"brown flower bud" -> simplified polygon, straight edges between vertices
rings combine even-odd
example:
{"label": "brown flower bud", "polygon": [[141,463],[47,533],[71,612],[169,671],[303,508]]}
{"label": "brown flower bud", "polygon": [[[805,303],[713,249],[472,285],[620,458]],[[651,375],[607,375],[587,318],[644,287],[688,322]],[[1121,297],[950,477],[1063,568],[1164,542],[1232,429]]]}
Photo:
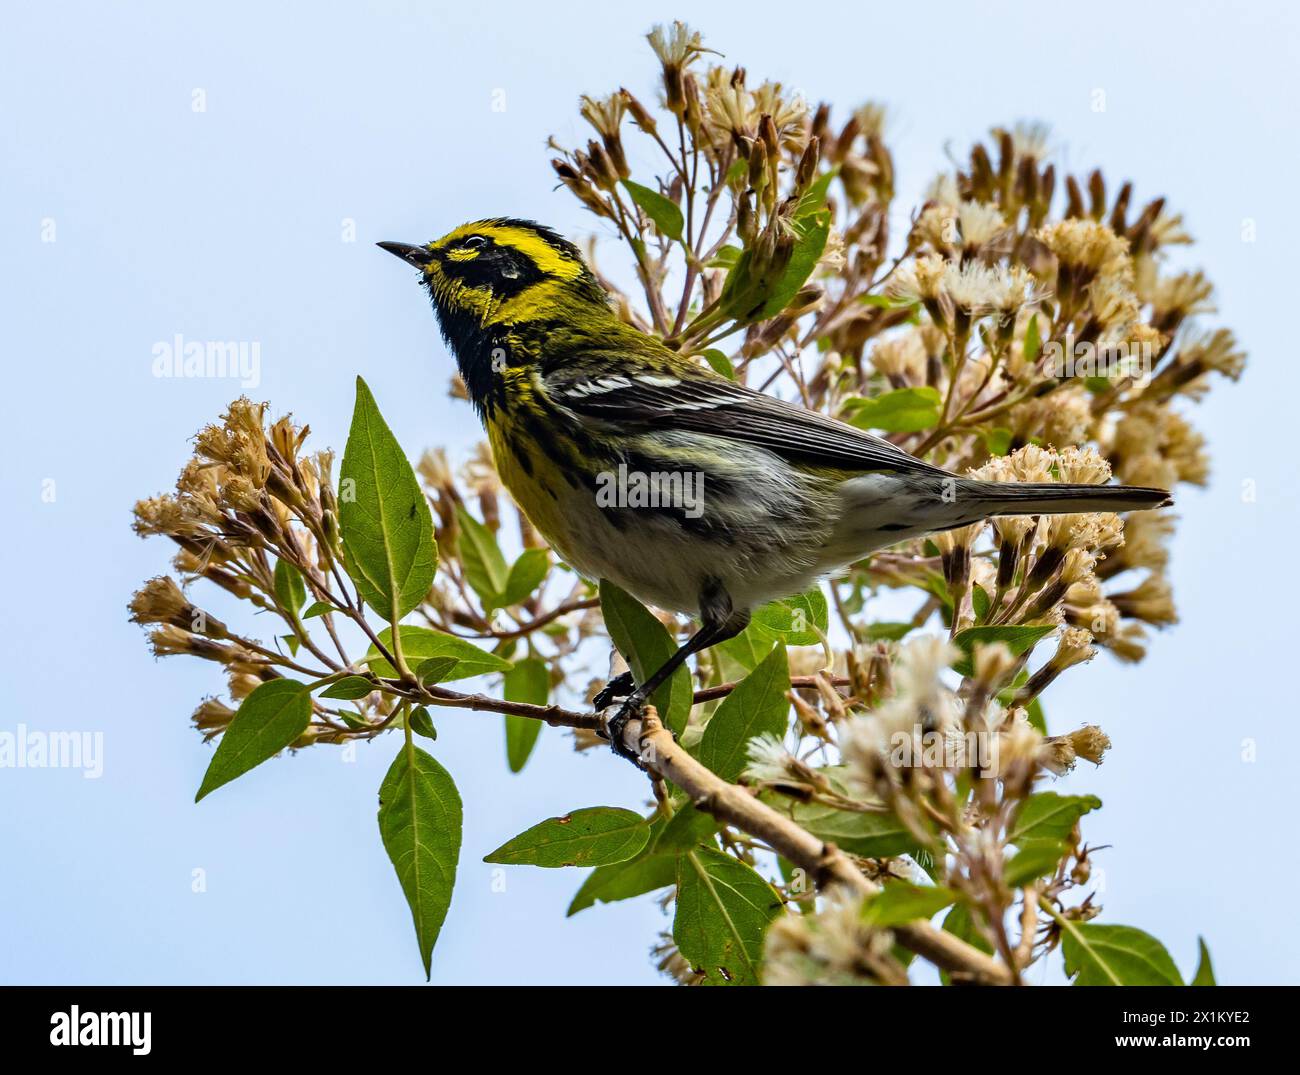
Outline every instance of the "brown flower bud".
{"label": "brown flower bud", "polygon": [[820,140],[825,138],[829,131],[830,105],[823,101],[818,106],[813,118],[811,126],[811,132],[813,137]]}
{"label": "brown flower bud", "polygon": [[745,246],[749,246],[755,242],[757,225],[753,192],[747,191],[740,197],[737,207],[737,232]]}
{"label": "brown flower bud", "polygon": [[795,193],[800,196],[807,190],[815,177],[820,156],[820,140],[814,136],[809,141],[802,155],[797,168],[795,187]]}
{"label": "brown flower bud", "polygon": [[1069,174],[1066,178],[1066,205],[1064,214],[1067,219],[1080,218],[1085,215],[1085,211],[1082,193],[1076,178]]}
{"label": "brown flower bud", "polygon": [[336,513],[332,509],[322,513],[322,528],[332,549],[338,550],[341,546],[341,534]]}
{"label": "brown flower bud", "polygon": [[1107,202],[1106,195],[1105,181],[1099,169],[1095,169],[1090,175],[1088,181],[1091,215],[1096,219],[1100,219],[1104,214]]}
{"label": "brown flower bud", "polygon": [[608,191],[612,191],[618,185],[620,178],[617,168],[602,145],[594,140],[590,140],[587,145],[588,154],[593,176],[598,186]]}
{"label": "brown flower bud", "polygon": [[653,135],[657,129],[657,124],[653,117],[645,108],[637,98],[624,88],[621,92],[625,99],[628,109],[632,116],[634,122],[643,132]]}
{"label": "brown flower bud", "polygon": [[244,656],[244,651],[235,647],[209,640],[175,625],[165,624],[150,632],[149,643],[155,656],[190,655],[227,664]]}
{"label": "brown flower bud", "polygon": [[623,148],[620,134],[616,131],[602,137],[603,144],[620,178],[625,179],[630,178],[630,171]]}
{"label": "brown flower bud", "polygon": [[693,75],[687,74],[684,81],[684,93],[686,110],[685,115],[685,120],[688,130],[698,138],[705,129],[701,107],[699,91],[697,81]]}
{"label": "brown flower bud", "polygon": [[769,160],[778,160],[781,154],[779,133],[772,116],[765,112],[760,118],[759,129],[759,136],[765,147],[766,153]]}
{"label": "brown flower bud", "polygon": [[680,117],[685,115],[687,98],[684,91],[683,72],[680,66],[664,64],[663,79],[665,91],[665,105],[670,112]]}
{"label": "brown flower bud", "polygon": [[998,148],[999,152],[998,179],[1005,184],[1012,178],[1012,171],[1015,161],[1014,140],[1010,131],[1003,129],[998,132]]}
{"label": "brown flower bud", "polygon": [[201,702],[192,715],[192,721],[197,729],[202,732],[205,742],[224,731],[235,715],[235,711],[214,697]]}
{"label": "brown flower bud", "polygon": [[767,155],[765,147],[761,140],[752,141],[745,139],[749,146],[747,181],[751,189],[758,193],[763,191],[767,176]]}
{"label": "brown flower bud", "polygon": [[[129,606],[132,622],[143,624],[163,624],[180,629],[181,633],[190,632],[218,639],[226,638],[229,632],[222,622],[193,606],[173,580],[166,575],[149,580],[134,596]],[[182,644],[179,639],[169,633],[163,641],[163,645]]]}
{"label": "brown flower bud", "polygon": [[1082,758],[1096,765],[1102,762],[1105,751],[1109,749],[1111,745],[1110,739],[1098,726],[1088,725],[1069,733],[1068,737],[1077,755]]}
{"label": "brown flower bud", "polygon": [[834,162],[841,163],[851,154],[853,145],[860,132],[860,123],[859,118],[855,115],[850,118],[842,129],[835,143],[831,158]]}

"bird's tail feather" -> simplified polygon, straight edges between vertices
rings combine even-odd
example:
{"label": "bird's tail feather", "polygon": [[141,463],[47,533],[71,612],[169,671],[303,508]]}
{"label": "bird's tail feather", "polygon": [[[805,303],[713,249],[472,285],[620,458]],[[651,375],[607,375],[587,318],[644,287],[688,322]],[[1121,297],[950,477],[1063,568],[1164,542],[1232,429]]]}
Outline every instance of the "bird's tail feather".
{"label": "bird's tail feather", "polygon": [[960,487],[959,498],[975,498],[984,516],[1009,515],[1046,515],[1082,512],[1118,512],[1152,509],[1172,505],[1173,501],[1168,491],[1147,487],[1056,483],[1028,483],[972,481]]}

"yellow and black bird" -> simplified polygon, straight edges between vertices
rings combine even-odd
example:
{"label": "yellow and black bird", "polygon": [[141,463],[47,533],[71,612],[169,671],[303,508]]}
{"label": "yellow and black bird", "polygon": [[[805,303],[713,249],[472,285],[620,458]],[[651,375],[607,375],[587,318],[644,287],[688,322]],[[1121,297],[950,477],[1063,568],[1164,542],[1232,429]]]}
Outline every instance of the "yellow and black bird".
{"label": "yellow and black bird", "polygon": [[[418,269],[472,401],[485,426],[500,476],[522,509],[565,562],[591,580],[608,579],[647,604],[699,616],[701,628],[642,684],[615,680],[596,700],[601,707],[627,697],[608,727],[615,750],[626,755],[621,732],[626,721],[690,655],[742,632],[754,607],[806,590],[817,579],[896,541],[966,525],[989,517],[1146,509],[1170,503],[1164,490],[1106,485],[989,482],[952,475],[867,432],[728,380],[619,319],[576,247],[555,232],[530,221],[502,218],[471,222],[426,245],[378,244]],[[687,478],[696,499],[634,507],[602,495],[613,473]]]}

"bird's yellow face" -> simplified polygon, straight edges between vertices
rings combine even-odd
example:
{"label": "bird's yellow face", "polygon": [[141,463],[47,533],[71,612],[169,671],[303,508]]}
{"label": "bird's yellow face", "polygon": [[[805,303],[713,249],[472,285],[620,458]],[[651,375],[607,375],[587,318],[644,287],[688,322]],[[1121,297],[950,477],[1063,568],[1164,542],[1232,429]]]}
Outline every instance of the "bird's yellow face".
{"label": "bird's yellow face", "polygon": [[385,241],[378,245],[418,269],[433,303],[442,333],[455,357],[469,396],[482,413],[489,413],[502,389],[502,369],[539,362],[557,328],[599,334],[616,322],[605,293],[586,266],[577,247],[552,230],[528,221],[498,218],[464,224],[437,240],[420,246]]}
{"label": "bird's yellow face", "polygon": [[[595,284],[577,248],[553,231],[530,222],[505,219],[492,219],[466,223],[433,242],[420,246],[387,242],[379,245],[419,269],[446,329],[449,321],[469,320],[480,329],[529,321],[548,316],[548,312],[566,293],[575,291],[591,299]],[[603,300],[603,295],[596,286],[594,297]]]}

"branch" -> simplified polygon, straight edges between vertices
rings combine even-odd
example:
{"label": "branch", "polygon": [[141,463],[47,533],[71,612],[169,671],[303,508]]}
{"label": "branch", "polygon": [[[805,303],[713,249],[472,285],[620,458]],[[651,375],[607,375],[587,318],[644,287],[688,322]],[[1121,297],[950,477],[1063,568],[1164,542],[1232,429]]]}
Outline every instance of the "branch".
{"label": "branch", "polygon": [[568,601],[526,623],[507,630],[490,630],[485,634],[474,637],[487,637],[503,640],[519,638],[536,630],[571,612],[593,608],[599,605],[599,598],[591,598]]}
{"label": "branch", "polygon": [[[385,679],[379,681],[380,689],[386,689],[417,703],[500,713],[541,720],[551,725],[599,731],[605,728],[605,720],[598,713],[569,710],[554,704],[544,706],[495,698],[482,694],[465,694],[440,687],[419,685],[413,680]],[[732,682],[695,692],[694,702],[708,701],[729,694],[739,684]],[[792,687],[816,687],[818,679],[814,676],[796,676],[791,679]],[[834,684],[842,686],[849,682],[843,677],[834,677]],[[380,728],[365,728],[357,734],[368,734]]]}
{"label": "branch", "polygon": [[[671,781],[687,793],[695,807],[758,838],[795,865],[805,869],[818,886],[839,885],[853,893],[868,897],[879,893],[882,887],[867,879],[834,844],[820,840],[737,785],[727,783],[689,755],[662,725],[654,708],[647,705],[640,720],[630,720],[624,731],[624,744],[638,753],[653,774]],[[918,921],[893,928],[899,943],[959,979],[982,984],[1011,985],[1014,976],[1006,966],[954,936],[935,929],[928,922]]]}
{"label": "branch", "polygon": [[[726,696],[739,686],[739,682],[733,681],[698,690],[694,694],[692,703],[697,704]],[[816,688],[820,680],[817,675],[791,676],[790,682],[791,688]],[[839,676],[830,676],[830,682],[835,686],[850,686],[850,681],[847,677]]]}
{"label": "branch", "polygon": [[481,694],[469,695],[436,687],[423,689],[418,699],[428,704],[481,711],[488,711],[542,720],[551,725],[594,730],[604,729],[604,721],[596,713],[584,713],[565,709],[557,705],[536,705],[528,703],[507,701]]}

